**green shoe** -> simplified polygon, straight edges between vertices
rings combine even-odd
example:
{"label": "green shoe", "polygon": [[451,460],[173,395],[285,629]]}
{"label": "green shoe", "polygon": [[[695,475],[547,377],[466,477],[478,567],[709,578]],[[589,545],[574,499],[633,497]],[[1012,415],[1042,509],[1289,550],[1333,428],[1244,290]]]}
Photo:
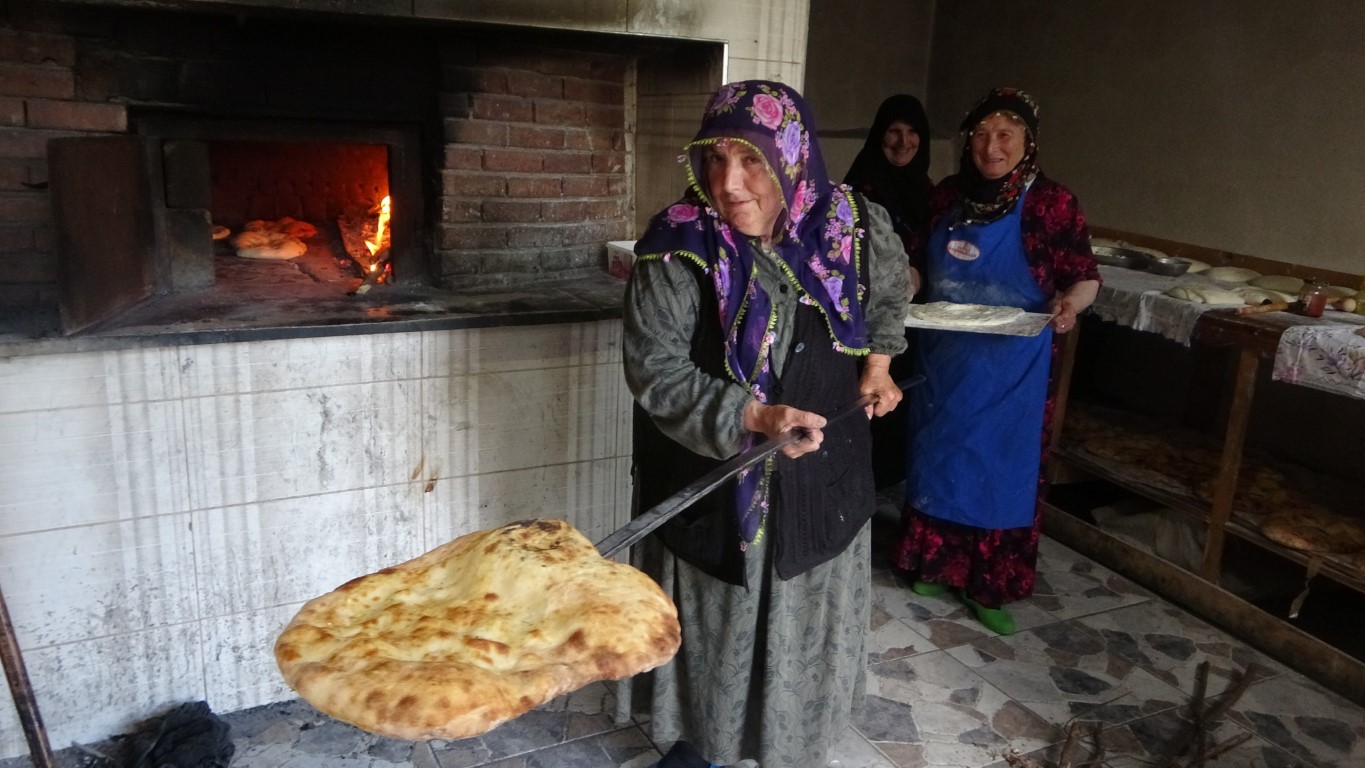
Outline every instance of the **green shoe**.
{"label": "green shoe", "polygon": [[994,609],[985,607],[978,602],[964,595],[962,599],[973,611],[978,620],[985,626],[999,635],[1012,635],[1016,630],[1016,626],[1013,618],[1009,612],[1003,608]]}
{"label": "green shoe", "polygon": [[912,585],[911,589],[918,595],[932,597],[940,596],[946,593],[949,589],[948,585],[937,583],[917,580]]}

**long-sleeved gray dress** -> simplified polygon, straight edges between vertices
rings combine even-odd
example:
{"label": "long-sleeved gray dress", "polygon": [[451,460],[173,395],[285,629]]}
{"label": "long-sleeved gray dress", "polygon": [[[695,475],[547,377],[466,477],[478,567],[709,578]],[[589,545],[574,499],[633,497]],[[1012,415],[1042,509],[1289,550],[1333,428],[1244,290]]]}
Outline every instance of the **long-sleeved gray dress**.
{"label": "long-sleeved gray dress", "polygon": [[[769,537],[760,537],[744,554],[749,589],[728,584],[677,558],[651,537],[637,552],[637,565],[656,578],[678,606],[684,639],[676,658],[654,672],[649,709],[654,740],[665,745],[682,738],[694,743],[712,761],[731,763],[750,757],[766,768],[824,768],[829,747],[847,727],[850,711],[862,695],[865,666],[864,637],[868,628],[870,599],[869,530],[867,525],[841,555],[789,580],[777,580],[771,564]],[[626,297],[624,336],[627,384],[663,432],[695,453],[720,459],[737,454],[743,434],[742,410],[752,396],[741,385],[704,374],[691,363],[689,349],[698,311],[698,282],[681,259],[637,261]],[[872,353],[896,355],[905,349],[906,257],[884,208],[868,203],[865,218],[869,232],[866,249],[870,285],[865,314]],[[778,286],[788,283],[773,253],[759,248],[756,277],[773,301],[777,319],[772,355],[775,374],[780,376],[790,342],[799,291],[779,292]]]}

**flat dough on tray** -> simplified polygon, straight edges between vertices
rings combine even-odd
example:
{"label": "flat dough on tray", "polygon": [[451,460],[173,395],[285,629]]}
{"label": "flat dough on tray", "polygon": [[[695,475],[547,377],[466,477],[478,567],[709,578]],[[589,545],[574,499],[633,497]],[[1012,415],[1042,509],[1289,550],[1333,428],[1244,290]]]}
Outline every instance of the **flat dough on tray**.
{"label": "flat dough on tray", "polygon": [[912,304],[909,311],[911,316],[924,322],[949,327],[986,327],[1007,324],[1024,316],[1024,310],[1015,307],[944,302],[933,302],[925,304]]}
{"label": "flat dough on tray", "polygon": [[305,604],[275,642],[276,661],[288,684],[320,711],[373,733],[405,740],[464,738],[479,735],[549,700],[598,680],[625,678],[669,661],[682,640],[675,606],[652,579],[634,568],[602,557],[591,542],[564,520],[529,520],[464,535],[410,561],[355,579]]}

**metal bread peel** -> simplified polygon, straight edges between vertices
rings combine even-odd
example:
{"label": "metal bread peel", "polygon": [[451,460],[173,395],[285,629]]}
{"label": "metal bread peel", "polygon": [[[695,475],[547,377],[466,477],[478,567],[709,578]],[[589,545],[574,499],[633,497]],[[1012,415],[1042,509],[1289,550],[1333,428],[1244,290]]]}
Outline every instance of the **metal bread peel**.
{"label": "metal bread peel", "polygon": [[[597,548],[604,557],[612,557],[639,541],[685,509],[745,469],[755,465],[788,445],[801,439],[801,432],[792,430],[757,445],[733,457],[649,510],[639,515],[597,543]],[[827,423],[833,423],[854,413],[862,413],[866,406],[874,402],[872,395],[864,395],[826,416]],[[924,380],[922,374],[895,383],[903,391],[911,388]]]}

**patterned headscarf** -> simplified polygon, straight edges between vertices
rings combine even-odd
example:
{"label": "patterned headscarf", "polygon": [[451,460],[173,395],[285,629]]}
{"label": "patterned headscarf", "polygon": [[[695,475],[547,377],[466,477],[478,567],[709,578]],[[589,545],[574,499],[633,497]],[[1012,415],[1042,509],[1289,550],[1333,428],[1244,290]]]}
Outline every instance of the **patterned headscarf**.
{"label": "patterned headscarf", "polygon": [[[986,95],[966,116],[960,126],[965,141],[959,167],[958,180],[964,201],[956,223],[979,224],[989,223],[1004,216],[1013,208],[1028,185],[1040,171],[1037,161],[1038,106],[1026,92],[1011,88],[996,88]],[[983,177],[972,158],[971,133],[983,120],[997,113],[1004,113],[1024,122],[1026,147],[1023,156],[1016,167],[999,179],[989,180]]]}
{"label": "patterned headscarf", "polygon": [[[771,299],[756,280],[755,246],[720,217],[709,195],[703,163],[705,148],[724,140],[742,142],[764,158],[773,181],[781,190],[785,206],[771,244],[789,283],[797,290],[801,302],[819,309],[827,322],[834,348],[849,355],[866,355],[868,337],[861,303],[867,289],[861,282],[861,242],[865,234],[856,227],[857,212],[851,190],[828,179],[809,108],[794,88],[775,82],[753,80],[724,85],[712,98],[694,140],[685,147],[689,189],[683,198],[655,216],[635,248],[640,260],[686,258],[710,276],[718,299],[719,323],[725,334],[726,374],[766,404],[775,380],[770,361],[776,317]],[[753,542],[766,515],[771,459],[762,473],[750,472],[740,476],[737,510],[743,542]],[[749,434],[744,448],[756,442],[759,436]]]}

